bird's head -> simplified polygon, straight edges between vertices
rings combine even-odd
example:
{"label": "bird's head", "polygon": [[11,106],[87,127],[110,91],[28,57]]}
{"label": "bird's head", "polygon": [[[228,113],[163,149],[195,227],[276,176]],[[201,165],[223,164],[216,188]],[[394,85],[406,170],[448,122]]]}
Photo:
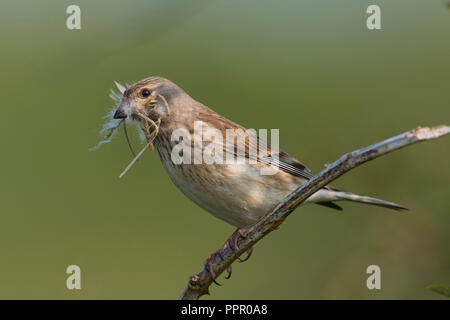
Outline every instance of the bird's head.
{"label": "bird's head", "polygon": [[171,109],[170,105],[173,104],[177,97],[185,93],[180,88],[170,81],[166,79],[158,77],[151,77],[140,81],[132,85],[126,89],[121,87],[121,90],[123,95],[117,108],[114,114],[114,119],[129,119],[136,120],[140,122],[145,122],[146,117],[156,122],[159,118],[162,122],[170,116]]}
{"label": "bird's head", "polygon": [[[112,90],[110,96],[119,105],[106,116],[108,120],[100,131],[103,138],[98,144],[90,149],[95,150],[105,143],[109,143],[119,127],[123,124],[126,138],[132,153],[136,156],[133,160],[120,176],[121,178],[141,155],[146,148],[153,150],[153,142],[160,132],[160,128],[170,133],[170,123],[172,127],[177,125],[177,116],[191,114],[191,108],[195,105],[195,101],[180,88],[169,80],[158,77],[149,77],[138,82],[126,88],[116,82],[116,85],[121,94],[118,94]],[[147,140],[146,147],[137,154],[135,154],[128,138],[126,127],[126,120],[134,120],[140,127],[141,138]]]}
{"label": "bird's head", "polygon": [[[126,88],[116,82],[116,85],[120,92],[119,94],[112,90],[110,96],[118,105],[104,118],[108,119],[100,131],[100,135],[104,138],[90,150],[96,150],[102,145],[111,141],[122,123],[126,134],[126,124],[129,120],[133,120],[140,128],[139,132],[142,140],[147,140],[151,150],[153,149],[153,141],[158,135],[161,129],[167,129],[169,133],[171,127],[177,127],[177,119],[191,113],[190,109],[196,102],[180,88],[172,82],[164,78],[158,77],[149,77],[138,82]],[[129,139],[127,133],[125,138]]]}

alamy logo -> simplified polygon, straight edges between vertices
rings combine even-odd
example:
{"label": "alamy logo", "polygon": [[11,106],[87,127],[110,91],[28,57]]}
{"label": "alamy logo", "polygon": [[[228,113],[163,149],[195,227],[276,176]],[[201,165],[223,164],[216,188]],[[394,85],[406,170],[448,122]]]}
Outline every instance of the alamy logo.
{"label": "alamy logo", "polygon": [[370,290],[377,289],[381,289],[381,270],[379,266],[377,265],[371,265],[367,267],[366,272],[367,274],[371,274],[368,278],[366,282],[367,288]]}
{"label": "alamy logo", "polygon": [[75,265],[71,265],[67,267],[66,272],[69,276],[66,281],[66,285],[67,289],[72,290],[76,289],[80,290],[81,288],[81,270],[79,266]]}
{"label": "alamy logo", "polygon": [[81,29],[81,10],[79,6],[75,5],[69,5],[66,10],[66,13],[71,15],[67,18],[66,23],[67,29],[72,30],[77,29]]}
{"label": "alamy logo", "polygon": [[269,150],[267,143],[267,129],[260,129],[258,133],[253,129],[227,129],[223,132],[212,126],[202,121],[195,121],[193,133],[184,128],[180,128],[173,131],[171,138],[171,142],[176,142],[172,149],[171,156],[172,162],[177,165],[184,164],[239,164],[244,163],[255,164],[259,162],[264,164],[260,171],[261,175],[272,175],[276,173],[278,169],[278,161],[279,129],[271,129],[271,145]]}
{"label": "alamy logo", "polygon": [[366,13],[371,15],[366,19],[366,25],[369,30],[380,30],[381,28],[381,10],[379,6],[377,5],[371,5],[367,8]]}

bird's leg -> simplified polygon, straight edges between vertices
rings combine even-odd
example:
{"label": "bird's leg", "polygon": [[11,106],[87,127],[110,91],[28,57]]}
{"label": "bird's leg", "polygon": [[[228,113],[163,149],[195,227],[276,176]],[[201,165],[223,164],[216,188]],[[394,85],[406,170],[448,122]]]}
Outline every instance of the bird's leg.
{"label": "bird's leg", "polygon": [[232,235],[227,242],[230,247],[234,253],[238,261],[242,263],[243,262],[247,261],[250,257],[253,251],[253,247],[247,250],[247,257],[241,260],[239,256],[237,256],[237,252],[239,251],[238,242],[241,238],[246,238],[248,232],[244,229],[237,228],[235,232]]}
{"label": "bird's leg", "polygon": [[216,281],[216,277],[215,273],[213,269],[213,263],[216,257],[217,253],[218,252],[214,253],[204,262],[205,269],[210,275],[212,279],[212,280],[216,285],[221,286],[221,284]]}
{"label": "bird's leg", "polygon": [[[240,259],[237,255],[238,250],[239,252],[238,242],[241,238],[245,238],[247,235],[245,229],[240,229],[238,228],[224,244],[221,248],[211,255],[204,263],[205,269],[210,275],[214,283],[220,286],[221,284],[216,281],[216,277],[215,273],[213,269],[213,265],[216,258],[219,257],[223,261],[225,260],[222,253],[224,249],[228,246],[230,247],[239,262],[243,262],[247,261],[250,257],[253,251],[253,247],[247,250],[247,257],[244,259]],[[227,269],[228,274],[224,279],[230,279],[232,272],[232,268],[230,264]]]}
{"label": "bird's leg", "polygon": [[[228,240],[222,247],[210,256],[204,263],[205,269],[210,275],[214,283],[220,286],[221,284],[216,281],[216,277],[215,273],[213,269],[213,264],[217,256],[223,261],[225,260],[222,254],[222,252],[226,247],[228,243]],[[231,276],[231,264],[227,269],[228,275],[224,278],[229,279]]]}

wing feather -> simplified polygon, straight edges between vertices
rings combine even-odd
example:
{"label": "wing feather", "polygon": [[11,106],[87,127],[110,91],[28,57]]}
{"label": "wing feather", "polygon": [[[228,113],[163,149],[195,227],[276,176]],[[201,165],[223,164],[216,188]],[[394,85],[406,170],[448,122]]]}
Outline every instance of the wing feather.
{"label": "wing feather", "polygon": [[304,178],[308,180],[312,178],[313,176],[312,172],[303,164],[285,152],[272,149],[270,144],[254,134],[253,130],[248,130],[237,124],[225,118],[206,107],[211,112],[205,113],[201,112],[196,115],[198,120],[204,121],[207,125],[211,125],[223,133],[225,143],[226,130],[233,129],[235,134],[245,142],[244,144],[234,143],[230,146],[223,142],[223,149],[225,153],[230,153],[237,157],[241,156],[264,164],[276,166],[285,172],[295,176]]}

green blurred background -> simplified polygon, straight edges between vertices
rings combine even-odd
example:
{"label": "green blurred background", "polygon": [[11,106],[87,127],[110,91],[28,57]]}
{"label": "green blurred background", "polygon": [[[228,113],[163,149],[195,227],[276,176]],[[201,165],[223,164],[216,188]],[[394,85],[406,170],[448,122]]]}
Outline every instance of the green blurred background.
{"label": "green blurred background", "polygon": [[[121,181],[117,177],[131,159],[122,131],[111,143],[94,152],[88,151],[97,141],[103,115],[114,105],[107,95],[115,80],[128,84],[154,74],[173,80],[194,98],[244,126],[254,128],[280,128],[280,147],[317,172],[342,154],[421,125],[450,124],[450,31],[450,11],[443,1],[331,1],[200,0],[194,1],[1,1],[0,6],[0,53],[2,120],[1,131],[0,298],[51,299],[176,299],[185,287],[189,276],[200,270],[202,263],[235,229],[203,211],[179,192],[165,173],[155,152],[146,154]],[[345,202],[343,215],[317,205],[299,208],[279,229],[257,244],[252,259],[243,264],[235,264],[232,280],[219,279],[223,287],[212,287],[210,298],[223,299],[441,299],[424,287],[437,283],[450,284],[450,256],[449,137],[398,151],[352,171],[333,184],[337,187],[390,200],[412,208],[408,213],[400,214],[380,208]],[[82,290],[67,291],[65,268],[74,263],[82,269]],[[366,8],[371,4],[381,5],[382,31],[369,31],[366,27]],[[374,263],[382,267],[382,290],[366,289],[366,267]],[[66,7],[72,3],[81,6],[81,30],[66,30]]]}

